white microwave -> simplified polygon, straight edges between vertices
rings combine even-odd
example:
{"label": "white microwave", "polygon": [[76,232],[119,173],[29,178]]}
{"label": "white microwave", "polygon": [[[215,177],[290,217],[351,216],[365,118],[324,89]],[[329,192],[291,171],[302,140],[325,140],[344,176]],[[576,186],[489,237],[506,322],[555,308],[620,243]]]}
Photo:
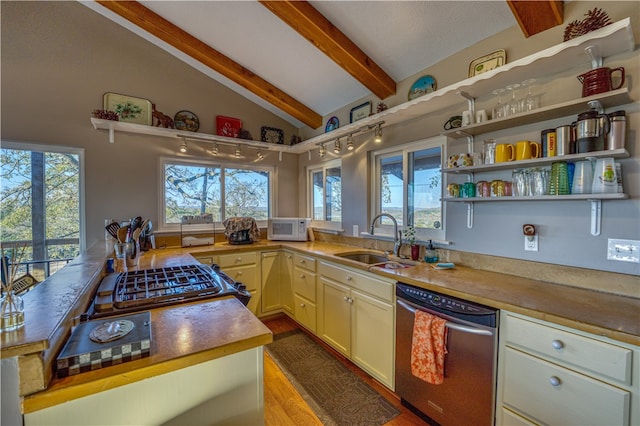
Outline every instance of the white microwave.
{"label": "white microwave", "polygon": [[300,241],[307,241],[307,233],[311,223],[311,219],[307,218],[268,218],[267,240]]}

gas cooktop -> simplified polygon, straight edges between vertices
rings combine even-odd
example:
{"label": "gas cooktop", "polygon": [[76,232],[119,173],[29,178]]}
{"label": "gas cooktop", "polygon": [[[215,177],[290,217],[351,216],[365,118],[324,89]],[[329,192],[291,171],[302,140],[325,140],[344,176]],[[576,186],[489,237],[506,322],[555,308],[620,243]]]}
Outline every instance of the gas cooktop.
{"label": "gas cooktop", "polygon": [[141,270],[110,274],[102,279],[88,316],[92,318],[137,311],[150,308],[180,303],[195,300],[233,295],[237,297],[246,305],[250,296],[243,284],[235,281],[225,274],[215,265],[211,267],[198,264]]}

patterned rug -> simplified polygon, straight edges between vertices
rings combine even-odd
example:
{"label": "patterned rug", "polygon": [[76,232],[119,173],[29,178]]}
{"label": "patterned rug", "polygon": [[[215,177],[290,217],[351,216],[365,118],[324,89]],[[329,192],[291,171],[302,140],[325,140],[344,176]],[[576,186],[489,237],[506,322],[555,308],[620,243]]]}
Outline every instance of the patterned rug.
{"label": "patterned rug", "polygon": [[381,426],[401,413],[383,397],[303,332],[299,330],[274,335],[274,341],[265,348],[286,376],[313,410],[324,425],[348,426],[354,425]]}

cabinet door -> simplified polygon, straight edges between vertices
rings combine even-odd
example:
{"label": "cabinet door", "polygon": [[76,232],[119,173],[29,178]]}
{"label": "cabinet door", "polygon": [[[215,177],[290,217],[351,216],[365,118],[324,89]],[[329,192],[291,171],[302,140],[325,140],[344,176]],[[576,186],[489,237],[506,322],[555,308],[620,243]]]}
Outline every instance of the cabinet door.
{"label": "cabinet door", "polygon": [[352,343],[351,358],[357,364],[391,389],[394,390],[394,365],[395,343],[394,339],[395,321],[394,306],[389,303],[376,299],[356,290],[352,290],[351,295],[353,301],[352,312]]}
{"label": "cabinet door", "polygon": [[316,304],[313,303],[296,294],[294,297],[295,311],[294,315],[297,322],[305,327],[314,333],[316,333],[317,328],[316,326],[317,322],[316,311]]}
{"label": "cabinet door", "polygon": [[281,294],[281,304],[283,309],[290,314],[294,314],[294,295],[292,279],[293,279],[293,254],[289,252],[283,252],[281,255],[281,274],[280,278]]}
{"label": "cabinet door", "polygon": [[280,284],[281,270],[280,252],[267,252],[261,254],[261,281],[262,285],[261,310],[264,313],[282,308],[281,299],[281,286]]}
{"label": "cabinet door", "polygon": [[328,280],[324,277],[320,277],[319,286],[320,284],[319,318],[318,331],[322,339],[344,355],[350,356],[350,346],[351,328],[350,323],[351,301],[349,288],[336,282]]}

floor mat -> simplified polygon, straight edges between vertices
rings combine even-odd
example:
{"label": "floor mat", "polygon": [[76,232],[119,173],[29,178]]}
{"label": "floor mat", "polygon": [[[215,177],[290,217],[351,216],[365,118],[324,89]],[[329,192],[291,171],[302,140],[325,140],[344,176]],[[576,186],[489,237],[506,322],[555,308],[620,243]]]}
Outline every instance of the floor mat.
{"label": "floor mat", "polygon": [[316,414],[325,426],[357,425],[376,426],[385,424],[401,413],[394,406],[303,332],[299,330],[274,335],[274,342],[264,347],[276,363]]}

